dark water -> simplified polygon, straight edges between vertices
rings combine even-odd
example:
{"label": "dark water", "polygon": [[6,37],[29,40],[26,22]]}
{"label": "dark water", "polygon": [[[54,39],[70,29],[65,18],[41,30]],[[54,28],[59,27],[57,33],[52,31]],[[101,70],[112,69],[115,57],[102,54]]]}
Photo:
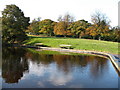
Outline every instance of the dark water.
{"label": "dark water", "polygon": [[3,58],[2,63],[2,76],[3,82],[2,87],[5,88],[57,88],[61,87],[74,88],[118,88],[118,75],[110,61],[110,60],[100,57],[96,56],[82,55],[62,55],[56,52],[52,52],[42,51],[38,52],[34,50],[18,48],[4,48],[2,52],[3,52],[2,57]]}

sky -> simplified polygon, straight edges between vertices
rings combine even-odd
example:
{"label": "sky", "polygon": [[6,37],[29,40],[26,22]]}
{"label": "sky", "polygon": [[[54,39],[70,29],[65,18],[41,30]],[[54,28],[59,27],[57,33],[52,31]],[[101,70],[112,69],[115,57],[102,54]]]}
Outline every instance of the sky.
{"label": "sky", "polygon": [[[110,25],[113,26],[117,26],[118,24],[118,3],[120,0],[0,0],[0,12],[4,10],[4,9],[6,6],[7,5],[14,4],[18,6],[24,13],[26,17],[30,17],[31,22],[34,18],[42,17],[41,18],[41,20],[47,19],[51,19],[52,20],[57,21],[58,18],[61,14],[62,16],[65,15],[67,13],[75,17],[76,21],[79,20],[84,19],[90,22],[91,22],[91,15],[92,15],[96,12],[94,11],[99,11],[106,15],[109,19],[111,21]],[[0,16],[2,16],[1,13],[0,14]]]}

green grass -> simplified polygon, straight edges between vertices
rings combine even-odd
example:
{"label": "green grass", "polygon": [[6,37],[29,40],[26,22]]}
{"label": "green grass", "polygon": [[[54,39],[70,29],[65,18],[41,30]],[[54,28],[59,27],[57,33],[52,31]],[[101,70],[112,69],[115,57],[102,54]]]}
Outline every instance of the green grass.
{"label": "green grass", "polygon": [[69,38],[65,38],[51,37],[52,38],[48,37],[44,37],[34,36],[29,36],[29,40],[26,40],[24,43],[27,45],[34,45],[36,43],[42,43],[47,46],[52,47],[60,48],[60,46],[58,45],[63,44],[67,44],[72,45],[73,49],[84,50],[88,50],[97,51],[109,53],[116,54],[118,54],[118,44],[117,42],[103,41],[95,40],[83,39]]}
{"label": "green grass", "polygon": [[96,55],[87,54],[77,53],[67,52],[63,52],[53,51],[47,50],[37,51],[34,49],[28,48],[27,50],[33,53],[41,54],[45,54],[54,55],[52,54],[59,55],[85,55],[90,56],[94,56]]}

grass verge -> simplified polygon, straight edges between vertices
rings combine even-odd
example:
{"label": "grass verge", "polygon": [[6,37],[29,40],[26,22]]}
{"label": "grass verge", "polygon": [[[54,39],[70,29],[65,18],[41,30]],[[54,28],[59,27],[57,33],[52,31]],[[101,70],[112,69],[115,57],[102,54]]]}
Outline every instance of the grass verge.
{"label": "grass verge", "polygon": [[51,37],[45,37],[33,36],[29,36],[29,40],[26,40],[24,43],[24,44],[29,45],[34,45],[36,43],[42,43],[47,46],[52,47],[60,48],[60,45],[63,44],[72,45],[73,49],[82,50],[88,50],[97,51],[109,53],[113,54],[117,54],[119,53],[118,50],[118,44],[117,42],[103,41],[96,40],[84,39],[69,38],[65,38]]}

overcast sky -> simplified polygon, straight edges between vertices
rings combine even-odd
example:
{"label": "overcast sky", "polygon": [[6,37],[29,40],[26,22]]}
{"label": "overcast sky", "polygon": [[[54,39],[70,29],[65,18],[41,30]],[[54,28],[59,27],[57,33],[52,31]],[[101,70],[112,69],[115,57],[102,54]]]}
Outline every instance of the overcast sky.
{"label": "overcast sky", "polygon": [[[84,19],[90,22],[91,20],[91,16],[94,12],[98,10],[105,14],[106,14],[106,15],[111,21],[111,25],[113,26],[117,26],[118,24],[118,3],[120,0],[0,0],[0,12],[4,10],[5,6],[10,4],[14,4],[16,5],[24,12],[25,16],[30,17],[31,21],[35,18],[40,17],[41,17],[41,20],[46,19],[50,19],[56,21],[57,21],[57,19],[59,15],[63,15],[68,12],[69,13],[75,17],[76,19],[77,20]],[[1,17],[1,13],[0,15]]]}

